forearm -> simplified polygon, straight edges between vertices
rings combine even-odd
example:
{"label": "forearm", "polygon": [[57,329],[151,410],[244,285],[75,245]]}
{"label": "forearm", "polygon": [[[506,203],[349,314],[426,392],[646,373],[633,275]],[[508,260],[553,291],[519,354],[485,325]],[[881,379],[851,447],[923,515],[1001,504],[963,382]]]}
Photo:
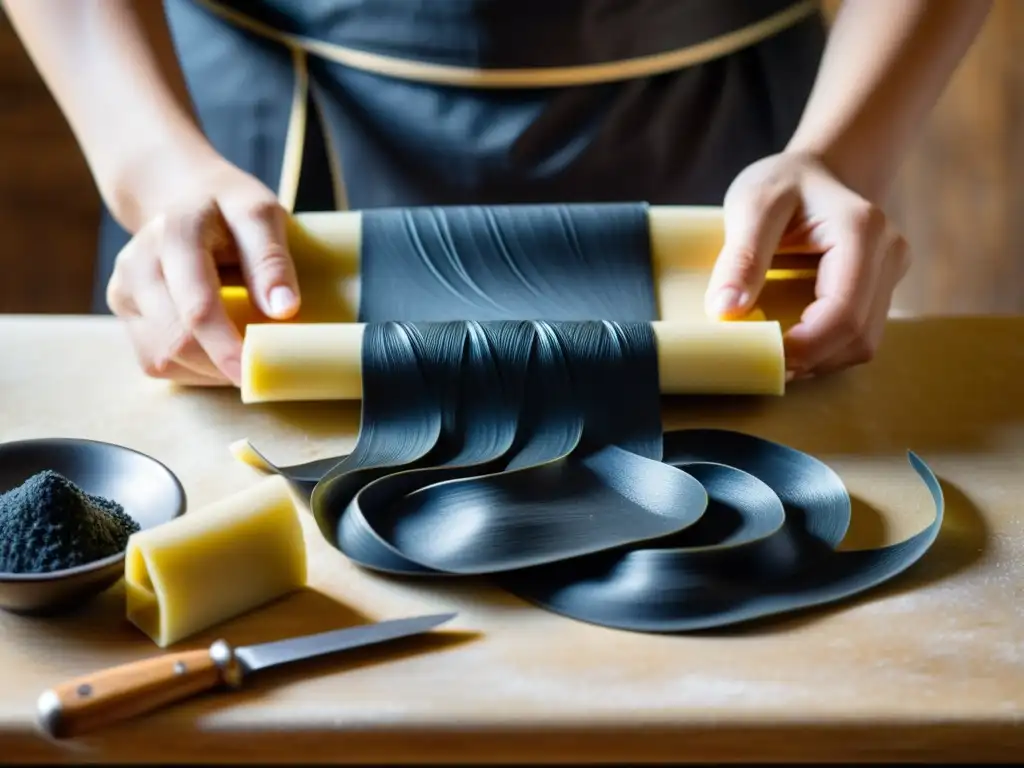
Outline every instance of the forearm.
{"label": "forearm", "polygon": [[160,0],[5,0],[4,5],[15,29],[69,123],[85,155],[100,192],[115,217],[130,231],[136,231],[155,211],[158,201],[139,192],[168,188],[169,175],[180,174],[190,163],[215,156],[195,120]]}
{"label": "forearm", "polygon": [[884,197],[895,175],[902,154],[922,124],[983,25],[992,0],[844,0],[834,23],[815,85],[799,125],[788,147],[789,151],[806,152],[819,156],[846,185],[875,202]]}

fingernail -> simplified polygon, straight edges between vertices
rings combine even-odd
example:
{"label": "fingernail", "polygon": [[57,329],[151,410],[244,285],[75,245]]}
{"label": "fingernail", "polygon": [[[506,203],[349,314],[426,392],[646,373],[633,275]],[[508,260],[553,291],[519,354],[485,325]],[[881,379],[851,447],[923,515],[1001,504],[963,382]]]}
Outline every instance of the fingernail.
{"label": "fingernail", "polygon": [[719,316],[726,315],[734,311],[744,305],[745,294],[734,288],[725,288],[718,292],[714,298],[712,305],[713,311]]}
{"label": "fingernail", "polygon": [[272,313],[276,316],[287,315],[293,308],[296,302],[296,295],[288,286],[276,286],[269,291],[268,302]]}

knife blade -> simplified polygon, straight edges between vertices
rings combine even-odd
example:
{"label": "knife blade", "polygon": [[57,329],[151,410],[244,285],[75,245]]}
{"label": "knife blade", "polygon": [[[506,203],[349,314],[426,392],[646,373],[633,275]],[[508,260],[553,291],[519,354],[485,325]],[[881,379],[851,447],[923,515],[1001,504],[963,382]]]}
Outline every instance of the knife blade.
{"label": "knife blade", "polygon": [[457,613],[447,613],[392,620],[236,648],[223,639],[213,643],[209,648],[162,655],[114,667],[72,680],[44,692],[39,698],[37,706],[40,727],[55,739],[73,737],[113,723],[140,715],[193,696],[219,688],[238,689],[249,674],[290,663],[349,650],[381,644],[426,632],[451,620]]}

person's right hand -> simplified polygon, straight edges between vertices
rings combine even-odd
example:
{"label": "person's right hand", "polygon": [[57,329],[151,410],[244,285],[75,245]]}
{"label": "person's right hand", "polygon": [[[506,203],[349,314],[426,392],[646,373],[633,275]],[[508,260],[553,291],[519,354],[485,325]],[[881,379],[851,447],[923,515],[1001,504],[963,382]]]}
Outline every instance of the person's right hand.
{"label": "person's right hand", "polygon": [[149,220],[118,255],[105,297],[112,312],[125,321],[138,359],[146,375],[194,385],[241,384],[241,336],[227,314],[219,293],[218,265],[239,265],[251,298],[260,311],[272,319],[287,319],[299,309],[298,283],[286,243],[286,213],[272,192],[261,182],[224,161],[191,178],[187,188],[176,193],[176,202]]}

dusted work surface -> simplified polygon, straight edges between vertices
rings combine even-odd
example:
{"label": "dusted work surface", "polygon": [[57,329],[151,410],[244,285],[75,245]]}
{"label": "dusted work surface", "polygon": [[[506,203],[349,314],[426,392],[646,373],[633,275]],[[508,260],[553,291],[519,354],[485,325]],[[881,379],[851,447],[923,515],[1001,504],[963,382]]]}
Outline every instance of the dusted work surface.
{"label": "dusted work surface", "polygon": [[[905,459],[908,447],[930,463],[943,482],[949,509],[939,541],[913,570],[861,599],[737,632],[654,637],[603,629],[539,611],[494,588],[396,579],[361,572],[323,542],[310,517],[304,514],[312,589],[221,627],[183,648],[223,636],[239,645],[370,620],[453,610],[460,614],[442,637],[269,673],[239,693],[214,695],[104,731],[79,742],[51,743],[35,730],[35,697],[63,679],[161,652],[124,619],[123,591],[117,586],[78,615],[46,620],[0,614],[0,753],[8,760],[121,760],[354,761],[741,759],[844,757],[1018,758],[1024,751],[1024,409],[1024,319],[894,320],[877,362],[835,378],[793,386],[784,398],[687,400],[669,405],[665,427],[706,426],[740,429],[807,451],[837,469],[856,501],[847,546],[872,546],[904,538],[927,525],[931,499]],[[237,391],[179,391],[140,376],[123,332],[108,318],[11,318],[0,321],[0,440],[65,435],[121,442],[166,462],[184,482],[191,510],[256,482],[254,471],[231,458],[229,443],[248,436],[276,461],[292,463],[348,451],[358,424],[358,403],[240,405]]]}

